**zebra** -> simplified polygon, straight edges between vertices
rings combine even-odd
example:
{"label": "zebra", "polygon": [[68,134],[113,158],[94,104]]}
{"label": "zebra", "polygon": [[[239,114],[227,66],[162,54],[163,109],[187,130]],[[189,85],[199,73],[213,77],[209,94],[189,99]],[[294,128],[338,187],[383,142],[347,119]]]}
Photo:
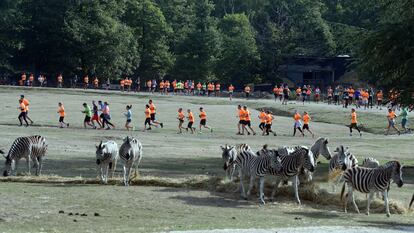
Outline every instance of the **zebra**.
{"label": "zebra", "polygon": [[[260,177],[259,186],[259,198],[262,204],[265,204],[263,191],[264,187],[265,175],[277,172],[281,172],[282,167],[280,159],[277,152],[273,154],[267,154],[262,156],[258,156],[250,150],[245,150],[238,152],[235,147],[225,146],[227,147],[222,147],[223,153],[223,158],[229,158],[225,161],[224,168],[226,170],[231,167],[235,163],[239,170],[239,174],[241,195],[245,199],[247,199],[251,192],[256,177]],[[250,177],[249,187],[246,195],[245,190],[243,183],[243,176],[245,175]],[[237,155],[235,158],[235,153]]]}
{"label": "zebra", "polygon": [[[222,152],[223,150],[222,157],[223,161],[225,162],[224,166],[224,170],[226,171],[226,177],[227,177],[231,180],[229,181],[233,181],[234,173],[236,170],[236,165],[234,162],[231,167],[228,167],[231,162],[236,160],[238,154],[243,151],[248,151],[253,152],[253,150],[246,144],[239,144],[235,146],[228,146],[227,143],[224,147],[222,146],[221,145]],[[224,151],[232,151],[230,150],[234,148],[235,150],[231,152],[236,152],[234,153],[224,153]],[[226,163],[226,160],[227,161],[229,162]]]}
{"label": "zebra", "polygon": [[118,146],[116,142],[112,141],[108,141],[104,143],[103,144],[102,140],[98,146],[96,146],[96,160],[97,168],[101,181],[105,184],[107,184],[109,170],[111,170],[111,177],[113,177],[116,169],[116,166],[118,158]]}
{"label": "zebra", "polygon": [[119,155],[120,159],[124,162],[123,169],[123,181],[125,186],[129,186],[131,169],[134,165],[135,163],[137,171],[139,165],[142,158],[143,151],[141,142],[137,140],[137,139],[133,137],[128,136],[124,138],[123,143],[120,148],[119,151]]}
{"label": "zebra", "polygon": [[16,173],[13,175],[17,175],[17,171],[18,163],[20,159],[25,158],[26,160],[28,173],[30,176],[30,159],[33,161],[34,165],[33,167],[36,169],[36,176],[40,176],[43,164],[43,160],[46,155],[48,146],[47,142],[45,138],[39,135],[33,135],[35,136],[20,137],[15,140],[12,145],[7,155],[5,163],[5,169],[2,176],[7,176],[12,175],[13,171]]}
{"label": "zebra", "polygon": [[358,161],[354,155],[350,153],[349,148],[341,145],[341,146],[337,147],[335,151],[334,150],[335,154],[330,161],[329,166],[329,174],[333,174],[336,170],[341,170],[341,174],[335,179],[337,180],[333,182],[332,187],[333,192],[336,192],[336,187],[341,181],[343,177],[343,171],[344,171],[349,168],[355,167],[358,165]]}
{"label": "zebra", "polygon": [[411,209],[411,207],[414,201],[414,193],[413,195],[409,205],[409,209]]}
{"label": "zebra", "polygon": [[[282,180],[292,179],[293,186],[296,200],[299,205],[301,204],[299,197],[298,189],[299,179],[298,177],[303,167],[311,172],[314,172],[315,166],[314,156],[312,152],[308,147],[304,146],[298,146],[294,148],[294,151],[288,154],[279,154],[281,161],[282,169],[280,169],[280,172],[275,172],[271,175],[277,176],[276,177],[275,185],[271,195],[271,199],[273,199],[279,185]],[[262,155],[269,153],[271,151],[264,147],[259,153]],[[278,150],[272,150],[275,151],[279,151],[280,147]]]}
{"label": "zebra", "polygon": [[391,179],[396,183],[398,187],[403,187],[402,170],[402,166],[399,161],[390,161],[383,165],[375,168],[354,167],[346,170],[344,174],[344,182],[341,193],[341,201],[343,200],[343,196],[345,191],[345,184],[348,188],[348,201],[344,200],[344,211],[347,212],[347,202],[351,200],[357,213],[360,213],[357,205],[355,202],[353,193],[354,189],[360,192],[369,194],[367,200],[367,210],[366,214],[369,215],[370,205],[371,200],[375,192],[380,191],[383,195],[386,212],[386,216],[390,217],[389,205],[388,198],[388,188],[389,190]]}
{"label": "zebra", "polygon": [[376,168],[380,166],[379,161],[371,157],[369,157],[364,159],[361,165],[361,167],[372,168]]}

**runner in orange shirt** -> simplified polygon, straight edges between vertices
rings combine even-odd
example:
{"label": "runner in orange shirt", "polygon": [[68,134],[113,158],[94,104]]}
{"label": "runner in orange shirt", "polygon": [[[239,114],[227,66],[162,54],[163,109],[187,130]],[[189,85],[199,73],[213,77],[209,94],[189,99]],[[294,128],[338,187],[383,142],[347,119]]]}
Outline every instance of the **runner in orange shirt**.
{"label": "runner in orange shirt", "polygon": [[385,135],[388,135],[390,130],[390,128],[392,128],[396,130],[398,134],[399,135],[400,135],[400,131],[395,125],[395,120],[397,116],[393,110],[392,109],[388,109],[388,113],[387,117],[388,121],[387,131]]}
{"label": "runner in orange shirt", "polygon": [[197,91],[197,95],[199,95],[200,97],[201,93],[202,85],[199,81],[197,85],[196,84]]}
{"label": "runner in orange shirt", "polygon": [[216,83],[215,88],[215,96],[218,97],[220,96],[221,86],[219,83]]}
{"label": "runner in orange shirt", "polygon": [[383,97],[383,93],[382,90],[379,90],[376,95],[377,99],[377,109],[380,108],[378,109],[382,110]]}
{"label": "runner in orange shirt", "polygon": [[168,79],[165,83],[165,93],[167,96],[170,89],[170,85],[171,85]]}
{"label": "runner in orange shirt", "polygon": [[19,113],[18,119],[20,123],[19,127],[20,126],[22,126],[22,120],[24,120],[26,124],[26,127],[30,126],[29,125],[26,118],[26,106],[24,104],[22,99],[19,99],[19,105],[18,109],[20,110],[20,115]]}
{"label": "runner in orange shirt", "polygon": [[86,77],[85,75],[83,82],[84,80],[84,89],[87,89],[89,85],[89,78],[87,74]]}
{"label": "runner in orange shirt", "polygon": [[348,90],[349,96],[349,103],[352,104],[354,99],[354,95],[355,91],[351,85]]}
{"label": "runner in orange shirt", "polygon": [[244,135],[245,129],[248,133],[248,131],[245,126],[246,126],[245,117],[245,112],[241,105],[238,105],[238,114],[239,115],[235,116],[239,118],[238,127],[238,133],[235,135]]}
{"label": "runner in orange shirt", "polygon": [[232,100],[232,98],[234,90],[234,87],[231,83],[230,86],[228,88],[229,94],[229,98],[231,102]]}
{"label": "runner in orange shirt", "polygon": [[311,118],[307,112],[305,110],[303,117],[303,121],[304,123],[302,129],[304,135],[305,130],[307,130],[310,134],[311,132],[312,137],[314,138],[315,135],[314,134],[310,129],[309,125]]}
{"label": "runner in orange shirt", "polygon": [[149,103],[150,111],[150,116],[152,125],[158,126],[159,125],[160,125],[162,129],[163,127],[163,123],[156,121],[156,107],[153,102],[152,99],[150,99],[148,105]]}
{"label": "runner in orange shirt", "polygon": [[120,88],[121,92],[124,92],[125,88],[125,80],[121,78],[120,83]]}
{"label": "runner in orange shirt", "polygon": [[355,128],[359,133],[361,138],[362,136],[362,134],[358,126],[357,115],[356,110],[353,108],[352,107],[351,114],[351,125],[349,126],[350,132],[350,136],[352,136],[352,129]]}
{"label": "runner in orange shirt", "polygon": [[212,133],[213,132],[213,128],[212,128],[206,124],[207,120],[207,115],[202,106],[201,108],[200,106],[199,111],[200,111],[199,116],[200,120],[199,129],[200,130],[199,133],[202,133],[202,130],[201,132],[202,127],[209,129]]}
{"label": "runner in orange shirt", "polygon": [[69,127],[69,123],[65,123],[64,120],[65,115],[66,117],[65,110],[63,104],[59,102],[58,105],[58,109],[57,113],[59,113],[59,118],[60,128]]}
{"label": "runner in orange shirt", "polygon": [[209,83],[207,87],[208,91],[208,96],[209,98],[214,91],[214,84],[210,83]]}
{"label": "runner in orange shirt", "polygon": [[259,128],[261,129],[264,134],[266,127],[265,129],[266,124],[266,120],[267,116],[264,110],[265,109],[261,109],[261,110],[258,117],[260,120]]}
{"label": "runner in orange shirt", "polygon": [[294,127],[293,138],[296,134],[296,130],[299,130],[303,137],[304,135],[304,134],[301,128],[302,128],[302,123],[301,121],[302,117],[296,109],[295,112],[293,119],[294,117]]}
{"label": "runner in orange shirt", "polygon": [[248,100],[250,95],[250,91],[251,91],[250,87],[246,85],[244,89],[245,95],[246,95],[246,99]]}
{"label": "runner in orange shirt", "polygon": [[364,110],[366,110],[368,107],[369,91],[370,90],[363,90],[362,88],[361,94],[362,98],[362,102],[364,106]]}
{"label": "runner in orange shirt", "polygon": [[164,91],[164,87],[165,85],[164,80],[161,80],[159,84],[159,91],[162,95]]}
{"label": "runner in orange shirt", "polygon": [[[149,104],[147,104],[146,106],[145,113],[144,111],[145,115],[144,130],[142,131],[151,130],[151,112]],[[148,128],[146,128],[147,126],[148,124]]]}
{"label": "runner in orange shirt", "polygon": [[188,132],[189,128],[191,130],[191,134],[194,134],[196,132],[196,128],[194,126],[193,128],[194,120],[194,116],[190,109],[187,110],[188,116],[187,114],[188,124],[186,129]]}
{"label": "runner in orange shirt", "polygon": [[94,80],[95,81],[93,81],[95,89],[98,89],[99,87],[99,80],[96,76]]}
{"label": "runner in orange shirt", "polygon": [[29,99],[26,99],[24,95],[21,95],[20,98],[21,101],[22,99],[22,102],[25,106],[26,110],[25,108],[25,118],[29,120],[31,123],[30,122],[31,126],[34,122],[29,116],[29,104],[30,104],[28,100]]}
{"label": "runner in orange shirt", "polygon": [[275,97],[275,101],[276,103],[279,94],[279,90],[277,86],[275,85],[273,89],[274,99]]}
{"label": "runner in orange shirt", "polygon": [[296,93],[297,101],[300,101],[300,99],[302,91],[301,87],[298,86],[296,90]]}
{"label": "runner in orange shirt", "polygon": [[265,130],[263,132],[262,136],[266,135],[267,136],[270,134],[268,133],[273,133],[275,137],[276,136],[277,136],[276,132],[272,131],[272,123],[274,119],[274,118],[273,114],[269,111],[266,111],[266,121]]}
{"label": "runner in orange shirt", "polygon": [[183,114],[183,110],[184,109],[180,108],[178,110],[178,115],[177,119],[179,120],[178,129],[179,129],[178,134],[182,134],[182,129],[184,129],[183,125],[185,117],[184,112]]}
{"label": "runner in orange shirt", "polygon": [[247,131],[248,135],[250,135],[250,133],[247,129],[247,127],[252,131],[253,135],[256,135],[256,133],[252,127],[251,126],[251,114],[249,110],[248,111],[247,106],[243,106],[243,108],[245,116],[244,118],[245,122],[245,127]]}

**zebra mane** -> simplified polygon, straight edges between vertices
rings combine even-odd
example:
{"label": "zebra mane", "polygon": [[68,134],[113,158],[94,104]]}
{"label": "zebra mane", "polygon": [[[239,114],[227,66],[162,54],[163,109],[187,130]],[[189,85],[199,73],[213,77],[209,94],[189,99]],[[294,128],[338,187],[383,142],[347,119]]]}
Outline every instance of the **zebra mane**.
{"label": "zebra mane", "polygon": [[390,161],[381,166],[379,166],[385,169],[395,166],[398,171],[400,171],[402,167],[401,163],[399,161],[395,160],[394,161]]}

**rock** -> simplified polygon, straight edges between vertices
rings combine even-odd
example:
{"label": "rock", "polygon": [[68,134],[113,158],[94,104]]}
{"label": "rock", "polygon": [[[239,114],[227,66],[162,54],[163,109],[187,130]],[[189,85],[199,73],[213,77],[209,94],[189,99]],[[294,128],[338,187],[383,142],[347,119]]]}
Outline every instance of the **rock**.
{"label": "rock", "polygon": [[75,220],[74,218],[73,222],[77,222],[76,218]]}
{"label": "rock", "polygon": [[236,219],[236,217],[232,217],[232,219]]}
{"label": "rock", "polygon": [[58,214],[59,213],[60,214],[64,214],[64,211],[63,210],[59,210]]}
{"label": "rock", "polygon": [[302,218],[300,217],[296,217],[293,219],[298,220],[302,220]]}
{"label": "rock", "polygon": [[67,214],[70,216],[72,216],[74,214],[70,212],[70,213]]}
{"label": "rock", "polygon": [[84,217],[88,215],[84,213],[80,215],[80,216]]}
{"label": "rock", "polygon": [[76,216],[80,214],[79,213],[75,213]]}
{"label": "rock", "polygon": [[94,213],[94,216],[100,216],[100,214],[98,213]]}

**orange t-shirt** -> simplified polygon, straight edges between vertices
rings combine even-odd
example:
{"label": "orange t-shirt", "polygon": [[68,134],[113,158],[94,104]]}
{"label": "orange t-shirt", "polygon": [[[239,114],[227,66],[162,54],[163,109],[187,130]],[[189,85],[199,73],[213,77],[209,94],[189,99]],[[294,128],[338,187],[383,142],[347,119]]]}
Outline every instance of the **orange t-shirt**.
{"label": "orange t-shirt", "polygon": [[150,109],[148,108],[146,109],[145,110],[145,116],[146,118],[150,118]]}
{"label": "orange t-shirt", "polygon": [[356,112],[352,112],[354,113],[351,113],[351,123],[355,123],[356,125],[357,121],[357,116]]}
{"label": "orange t-shirt", "polygon": [[245,110],[244,113],[245,111],[245,120],[247,121],[251,121],[251,114],[249,110]]}
{"label": "orange t-shirt", "polygon": [[206,112],[202,111],[202,113],[201,111],[199,115],[200,119],[202,119],[202,120],[207,118],[207,116]]}
{"label": "orange t-shirt", "polygon": [[388,113],[388,119],[392,120],[397,117],[396,116],[396,115],[394,111],[392,111]]}
{"label": "orange t-shirt", "polygon": [[189,122],[194,122],[194,116],[192,112],[191,112],[187,114],[189,115],[188,116]]}
{"label": "orange t-shirt", "polygon": [[22,102],[25,106],[26,111],[30,110],[29,109],[29,101],[28,100],[24,98]]}
{"label": "orange t-shirt", "polygon": [[241,121],[245,120],[245,111],[242,109],[241,108],[238,112],[240,122]]}
{"label": "orange t-shirt", "polygon": [[297,112],[294,116],[294,120],[296,121],[300,121],[302,118],[300,114],[298,113]]}
{"label": "orange t-shirt", "polygon": [[120,86],[123,87],[124,87],[125,83],[125,80],[121,79],[120,82]]}
{"label": "orange t-shirt", "polygon": [[155,114],[156,112],[156,108],[154,104],[152,103],[148,106],[150,106],[150,112],[151,114]]}
{"label": "orange t-shirt", "polygon": [[276,87],[273,88],[273,93],[276,94],[278,94],[278,88]]}
{"label": "orange t-shirt", "polygon": [[309,124],[309,122],[311,119],[309,115],[308,114],[304,114],[303,117],[304,124]]}
{"label": "orange t-shirt", "polygon": [[183,112],[179,112],[178,115],[178,119],[180,120],[184,120],[185,118],[185,116]]}
{"label": "orange t-shirt", "polygon": [[259,115],[260,122],[262,123],[266,123],[266,118],[267,116],[265,112],[261,112]]}
{"label": "orange t-shirt", "polygon": [[60,116],[60,117],[64,117],[65,115],[65,110],[63,106],[62,104],[62,106],[58,108],[58,112]]}
{"label": "orange t-shirt", "polygon": [[25,105],[22,101],[22,104],[21,102],[19,107],[21,112],[26,112],[27,110]]}
{"label": "orange t-shirt", "polygon": [[159,86],[161,90],[162,89],[164,88],[164,82],[160,82]]}
{"label": "orange t-shirt", "polygon": [[268,125],[272,124],[273,119],[273,115],[269,113],[270,114],[266,114],[266,124],[270,124]]}
{"label": "orange t-shirt", "polygon": [[353,89],[349,89],[348,92],[349,92],[349,96],[352,97],[354,96],[355,90]]}

